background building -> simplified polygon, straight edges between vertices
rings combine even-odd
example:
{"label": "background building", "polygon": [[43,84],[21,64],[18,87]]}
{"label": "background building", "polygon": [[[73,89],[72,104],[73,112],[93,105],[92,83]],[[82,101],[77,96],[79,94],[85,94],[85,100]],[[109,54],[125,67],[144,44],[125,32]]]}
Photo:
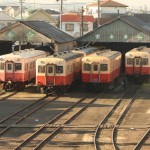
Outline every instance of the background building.
{"label": "background building", "polygon": [[[83,30],[83,34],[89,33],[88,32],[93,30],[93,24],[95,20],[92,15],[86,15],[82,16],[80,12],[80,14],[74,13],[69,13],[67,14],[63,14],[62,17],[62,31],[63,31],[73,36],[74,37],[80,37],[78,36],[82,35],[81,30]],[[82,24],[83,22],[83,26],[82,28]]]}

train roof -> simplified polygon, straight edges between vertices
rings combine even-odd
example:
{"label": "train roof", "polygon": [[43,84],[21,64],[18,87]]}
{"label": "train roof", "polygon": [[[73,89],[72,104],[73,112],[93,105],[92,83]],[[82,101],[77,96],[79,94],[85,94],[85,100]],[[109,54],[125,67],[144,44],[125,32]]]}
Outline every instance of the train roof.
{"label": "train roof", "polygon": [[[89,57],[87,58],[93,57],[91,58],[98,57],[103,57],[111,59],[116,57],[117,56],[121,55],[121,53],[117,51],[112,51],[109,49],[105,50],[103,50],[98,52],[86,57],[86,58]],[[83,59],[84,59],[84,58],[83,57]]]}
{"label": "train roof", "polygon": [[84,47],[82,48],[76,48],[75,51],[77,51],[85,53],[88,55],[99,50],[99,48],[95,47]]}
{"label": "train roof", "polygon": [[146,52],[150,53],[150,48],[149,48],[145,46],[140,46],[142,47],[138,47],[131,50],[128,52]]}
{"label": "train roof", "polygon": [[28,49],[24,49],[26,50],[15,51],[11,53],[3,55],[0,56],[0,58],[8,58],[6,59],[10,58],[10,59],[18,57],[16,58],[24,58],[25,59],[30,58],[41,55],[41,54],[45,54],[46,56],[46,52],[40,50]]}
{"label": "train roof", "polygon": [[67,61],[80,57],[81,57],[84,55],[80,53],[75,53],[69,52],[65,53],[61,52],[63,53],[56,53],[52,55],[47,57],[48,58],[59,58],[64,60]]}

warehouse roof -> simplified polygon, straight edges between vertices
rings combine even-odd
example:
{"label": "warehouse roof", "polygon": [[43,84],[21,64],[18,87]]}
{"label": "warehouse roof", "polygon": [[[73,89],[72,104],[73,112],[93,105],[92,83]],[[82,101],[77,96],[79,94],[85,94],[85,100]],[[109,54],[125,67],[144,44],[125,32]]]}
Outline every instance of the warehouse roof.
{"label": "warehouse roof", "polygon": [[148,14],[137,14],[133,16],[120,16],[109,21],[101,26],[86,34],[76,39],[78,41],[82,41],[87,42],[91,41],[92,42],[150,42],[150,15]]}
{"label": "warehouse roof", "polygon": [[74,39],[73,37],[57,28],[53,26],[46,22],[42,21],[22,21],[20,22],[26,25],[40,33],[48,37],[49,38],[53,39],[58,42],[61,43],[70,42],[68,41],[73,41]]}
{"label": "warehouse roof", "polygon": [[13,41],[20,41],[21,38],[23,42],[24,41],[31,41],[46,42],[55,41],[59,43],[63,43],[70,42],[75,40],[75,38],[68,34],[53,26],[46,22],[42,21],[20,21],[3,28],[0,32],[0,40]]}

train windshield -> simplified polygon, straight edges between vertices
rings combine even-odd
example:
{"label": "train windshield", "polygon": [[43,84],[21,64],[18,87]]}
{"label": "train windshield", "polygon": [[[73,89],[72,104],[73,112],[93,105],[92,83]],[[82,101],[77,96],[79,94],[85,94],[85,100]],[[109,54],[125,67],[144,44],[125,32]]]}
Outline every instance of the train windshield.
{"label": "train windshield", "polygon": [[100,64],[100,70],[103,71],[107,71],[108,69],[108,65],[106,64]]}
{"label": "train windshield", "polygon": [[144,65],[148,65],[148,58],[143,58],[142,61],[143,66]]}
{"label": "train windshield", "polygon": [[56,66],[56,73],[61,74],[59,73],[63,73],[63,66]]}
{"label": "train windshield", "polygon": [[127,63],[128,65],[132,65],[133,63],[133,59],[131,58],[127,58]]}
{"label": "train windshield", "polygon": [[20,63],[15,63],[15,71],[22,70],[22,64]]}
{"label": "train windshield", "polygon": [[45,66],[44,66],[40,65],[42,66],[38,66],[38,73],[45,73]]}
{"label": "train windshield", "polygon": [[91,65],[90,64],[86,64],[85,62],[84,67],[84,71],[90,71],[91,69]]}

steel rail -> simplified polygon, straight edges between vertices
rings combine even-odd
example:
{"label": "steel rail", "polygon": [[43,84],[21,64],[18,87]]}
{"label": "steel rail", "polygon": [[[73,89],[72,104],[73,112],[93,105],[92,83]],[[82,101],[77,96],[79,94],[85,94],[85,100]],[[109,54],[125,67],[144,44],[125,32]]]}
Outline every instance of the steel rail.
{"label": "steel rail", "polygon": [[[124,93],[120,99],[118,101],[108,113],[105,117],[99,124],[96,129],[95,132],[94,140],[95,150],[98,150],[99,148],[98,144],[96,138],[97,140],[97,136],[99,129],[100,131],[100,126],[106,123],[108,119],[113,113],[116,108],[121,104],[122,100],[125,96],[129,96],[127,95],[130,91],[131,94],[131,90],[129,88],[128,90],[124,92]],[[118,125],[117,122],[119,122],[121,118],[122,118],[127,110],[125,111],[124,109],[124,113],[120,116],[120,119],[118,119],[115,125],[113,127],[112,138],[113,136],[112,141],[112,143],[115,150],[116,148],[114,141],[114,135],[113,135],[115,130],[113,129]]]}
{"label": "steel rail", "polygon": [[100,122],[95,131],[94,138],[94,144],[95,150],[98,150],[99,149],[97,141],[97,135],[101,125],[105,124],[107,120],[109,117],[118,106],[121,102],[123,98],[127,93],[129,91],[125,91],[121,97],[118,101],[106,115],[102,121]]}
{"label": "steel rail", "polygon": [[[87,98],[87,96],[82,98],[81,99],[66,109],[66,110],[59,114],[54,118],[49,121],[41,127],[35,132],[25,140],[13,150],[18,150],[25,144],[33,138],[39,134],[40,134],[41,131],[42,133],[43,128],[44,130],[46,126],[50,124],[51,124],[56,121],[63,116],[67,114],[65,113],[67,113],[71,110],[77,105],[83,101]],[[45,141],[51,137],[55,134],[57,134],[55,133],[61,129],[61,125],[59,125],[56,130],[55,130],[45,139],[41,142],[41,144],[40,144],[36,147],[40,147],[40,145],[44,143],[44,141]],[[71,120],[67,120],[64,124],[68,122],[69,121]],[[76,114],[72,117],[74,117],[78,114]]]}
{"label": "steel rail", "polygon": [[131,107],[135,100],[135,98],[138,88],[139,90],[139,85],[137,89],[137,87],[132,89],[134,91],[129,91],[130,93],[129,92],[130,96],[132,93],[132,99],[131,97],[129,104],[128,102],[127,106],[123,111],[123,112],[118,119],[115,125],[114,126],[112,133],[112,138],[113,136],[112,141],[114,150],[118,150],[118,148],[115,141],[115,136],[116,138],[115,133],[117,133],[117,126],[120,125],[121,122],[127,113],[128,111]]}
{"label": "steel rail", "polygon": [[59,125],[59,127],[55,130],[47,137],[36,146],[33,150],[37,150],[41,147],[42,147],[45,142],[52,137],[56,135],[54,134],[57,134],[60,130],[60,129],[64,128],[61,126],[65,126],[64,125],[67,124],[72,120],[73,120],[82,112],[92,103],[93,103],[98,99],[96,97],[94,98],[88,103],[84,106],[76,113],[71,117],[63,123],[63,125]]}
{"label": "steel rail", "polygon": [[[114,149],[117,150],[118,148],[117,149],[116,142],[115,142],[115,138],[116,137],[115,134],[117,131],[116,131],[117,130],[117,126],[119,125],[122,119],[122,120],[126,113],[127,113],[127,112],[130,108],[135,99],[135,94],[127,105],[127,107],[123,110],[123,113],[121,114],[117,121],[116,124],[114,125],[113,131],[112,131],[112,136],[113,138],[112,138],[112,144],[113,144],[113,147]],[[136,94],[136,93],[135,93]]]}
{"label": "steel rail", "polygon": [[[22,117],[17,120],[11,124],[3,130],[0,132],[0,136],[1,136],[14,125],[17,124],[27,117],[32,114],[36,111],[43,107],[49,103],[53,101],[54,101],[60,97],[56,97],[52,99],[47,101],[42,102],[42,104],[41,104],[33,110],[31,111],[30,111]],[[11,117],[14,116],[20,112],[22,113],[22,110],[26,110],[25,109],[30,107],[31,105],[35,105],[34,104],[47,98],[47,96],[44,97],[37,101],[32,103],[32,104],[29,105],[24,107],[23,109],[19,109],[21,110],[11,115]],[[8,116],[6,119],[8,120]]]}
{"label": "steel rail", "polygon": [[148,129],[144,135],[137,144],[134,148],[133,150],[138,150],[142,147],[142,143],[146,140],[147,137],[150,133],[150,128],[148,128]]}
{"label": "steel rail", "polygon": [[[12,92],[12,93],[3,98],[0,99],[0,102],[6,100],[12,96],[13,96],[19,92]],[[6,93],[2,94],[3,95]]]}

